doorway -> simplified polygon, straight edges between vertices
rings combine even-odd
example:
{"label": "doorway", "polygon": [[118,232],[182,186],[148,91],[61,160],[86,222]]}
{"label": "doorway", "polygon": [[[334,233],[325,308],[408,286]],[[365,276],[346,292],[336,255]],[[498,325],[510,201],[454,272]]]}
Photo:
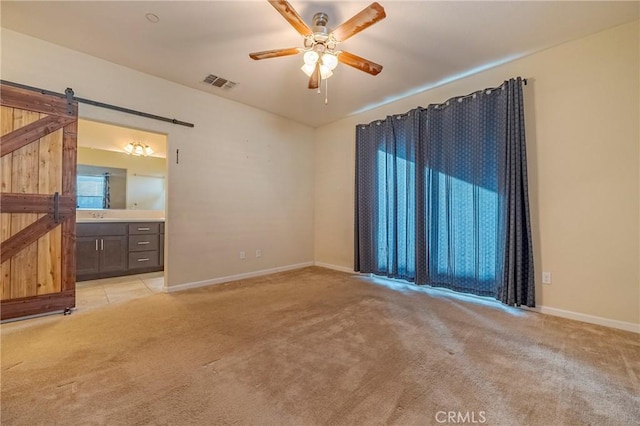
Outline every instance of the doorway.
{"label": "doorway", "polygon": [[[78,122],[78,247],[83,253],[78,254],[77,309],[83,309],[153,294],[164,289],[164,256],[167,239],[164,231],[167,207],[167,135],[155,132],[81,118]],[[146,235],[129,235],[135,224],[152,224],[153,233]],[[110,261],[108,268],[100,269],[102,239],[111,243],[104,248],[113,251],[103,262]],[[97,225],[116,234],[98,238],[91,229]],[[82,237],[82,231],[88,229],[89,237]],[[140,261],[152,261],[151,266],[145,266]],[[134,144],[140,148],[136,150],[131,148]],[[139,229],[149,228],[145,225]]]}

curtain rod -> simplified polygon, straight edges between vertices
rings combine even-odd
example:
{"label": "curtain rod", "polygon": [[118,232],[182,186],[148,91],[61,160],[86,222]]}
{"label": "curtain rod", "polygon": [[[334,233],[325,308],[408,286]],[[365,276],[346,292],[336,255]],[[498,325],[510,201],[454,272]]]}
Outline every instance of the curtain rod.
{"label": "curtain rod", "polygon": [[[474,97],[477,93],[482,92],[490,92],[502,88],[509,80],[505,80],[502,84],[496,87],[490,88],[486,88],[481,90],[477,90],[473,92],[466,95],[455,96],[443,102],[437,104],[430,104],[430,106],[433,105],[437,108],[441,105],[448,105],[452,101],[456,100],[460,101],[470,97]],[[525,86],[527,85],[527,78],[520,78]]]}
{"label": "curtain rod", "polygon": [[[434,106],[437,110],[441,106],[446,106],[451,102],[455,100],[460,100],[475,96],[479,92],[492,91],[497,90],[503,87],[509,80],[505,80],[502,84],[496,87],[490,88],[486,88],[481,90],[477,90],[467,95],[455,96],[443,102],[435,104],[429,104],[429,106]],[[375,123],[379,125],[387,119],[383,119],[375,120],[367,124],[357,124],[355,128],[360,127],[363,129]],[[410,111],[402,114],[395,114],[390,116],[397,119],[401,119],[410,115]],[[522,82],[527,85],[527,78],[521,78]],[[421,107],[416,108],[420,109]]]}
{"label": "curtain rod", "polygon": [[[127,108],[95,101],[88,99],[73,96],[73,100],[82,103],[126,113],[156,120],[193,128],[194,124],[153,114],[148,113]],[[68,97],[64,94],[55,92],[18,83],[12,82],[5,80],[0,80],[0,83],[10,86],[38,92],[42,94],[64,98]]]}

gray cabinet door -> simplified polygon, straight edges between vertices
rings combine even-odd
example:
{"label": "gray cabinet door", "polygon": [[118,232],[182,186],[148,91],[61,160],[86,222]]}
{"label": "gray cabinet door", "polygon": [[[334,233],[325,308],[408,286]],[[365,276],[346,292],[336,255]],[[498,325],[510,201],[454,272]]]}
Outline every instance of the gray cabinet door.
{"label": "gray cabinet door", "polygon": [[122,271],[124,272],[127,268],[127,255],[128,251],[127,240],[128,236],[104,236],[100,238],[100,272]]}
{"label": "gray cabinet door", "polygon": [[100,263],[99,238],[98,237],[77,237],[76,242],[76,273],[78,277],[86,274],[99,273]]}

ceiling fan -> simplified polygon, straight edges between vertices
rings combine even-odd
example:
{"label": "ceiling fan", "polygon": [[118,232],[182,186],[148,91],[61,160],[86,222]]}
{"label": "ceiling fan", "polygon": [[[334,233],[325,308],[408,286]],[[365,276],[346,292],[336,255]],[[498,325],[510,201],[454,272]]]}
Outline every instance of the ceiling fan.
{"label": "ceiling fan", "polygon": [[338,43],[342,42],[386,17],[384,8],[376,1],[330,32],[327,28],[328,18],[327,14],[320,12],[315,14],[313,18],[313,28],[309,27],[287,0],[267,0],[304,38],[304,47],[296,47],[256,52],[248,54],[252,59],[257,60],[294,55],[304,52],[302,69],[309,77],[309,89],[318,89],[320,80],[329,78],[339,62],[350,66],[375,76],[380,73],[383,67],[381,65],[345,51],[337,50]]}

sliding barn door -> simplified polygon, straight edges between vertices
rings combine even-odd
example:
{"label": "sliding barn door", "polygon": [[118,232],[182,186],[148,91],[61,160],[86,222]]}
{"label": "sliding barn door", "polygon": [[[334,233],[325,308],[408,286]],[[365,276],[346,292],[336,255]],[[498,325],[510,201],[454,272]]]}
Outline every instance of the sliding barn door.
{"label": "sliding barn door", "polygon": [[2,84],[0,88],[1,115],[0,120],[0,233],[1,287],[0,317],[5,319],[62,310],[75,306],[75,211],[77,103],[72,99],[73,92],[68,88],[67,98],[14,87]]}

